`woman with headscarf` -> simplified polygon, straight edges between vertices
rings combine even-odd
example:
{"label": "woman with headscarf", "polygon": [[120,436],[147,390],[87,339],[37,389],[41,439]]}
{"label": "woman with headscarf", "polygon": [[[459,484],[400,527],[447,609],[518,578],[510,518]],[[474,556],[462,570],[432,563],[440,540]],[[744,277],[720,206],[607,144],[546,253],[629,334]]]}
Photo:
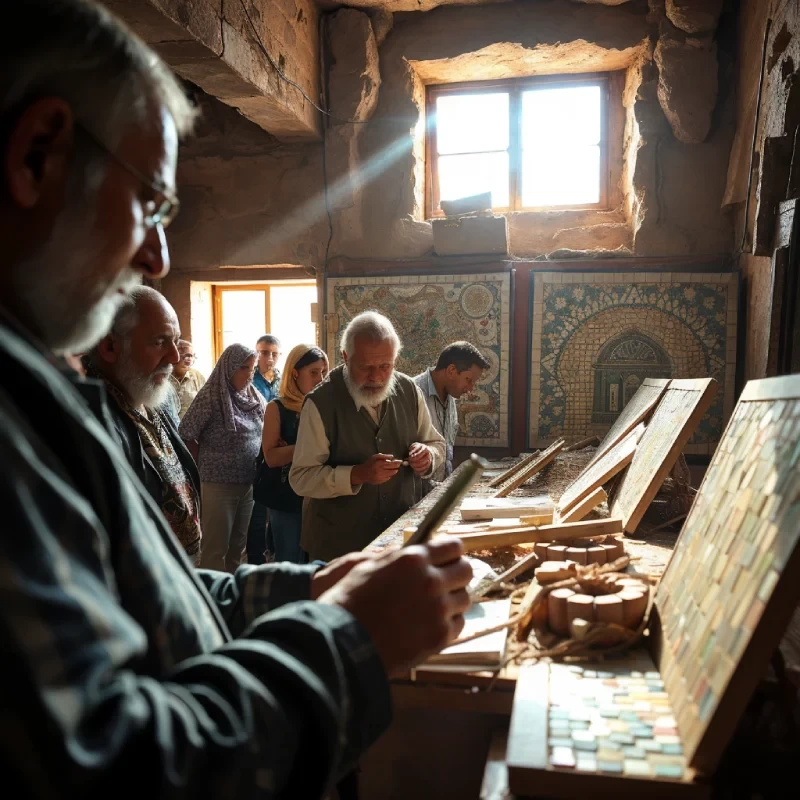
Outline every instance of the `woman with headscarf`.
{"label": "woman with headscarf", "polygon": [[202,535],[201,567],[232,572],[241,564],[253,505],[252,485],[255,477],[255,466],[261,442],[265,400],[251,384],[257,356],[254,350],[241,344],[233,344],[225,350],[181,421],[179,432],[198,462],[201,481]]}
{"label": "woman with headscarf", "polygon": [[298,423],[305,395],[322,382],[328,374],[328,358],[322,350],[313,346],[302,344],[293,348],[289,354],[282,374],[279,397],[267,404],[263,426],[262,449],[268,472],[265,482],[266,498],[274,540],[276,561],[307,562],[307,557],[300,547],[300,535],[302,515],[302,498],[293,492],[288,479],[297,437]]}

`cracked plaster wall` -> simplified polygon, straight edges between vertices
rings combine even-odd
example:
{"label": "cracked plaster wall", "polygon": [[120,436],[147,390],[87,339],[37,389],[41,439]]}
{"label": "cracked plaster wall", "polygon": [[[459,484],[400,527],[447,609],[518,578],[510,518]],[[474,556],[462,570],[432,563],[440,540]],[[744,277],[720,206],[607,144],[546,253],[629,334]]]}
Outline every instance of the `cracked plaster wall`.
{"label": "cracked plaster wall", "polygon": [[395,14],[393,26],[379,50],[381,83],[377,107],[368,125],[354,126],[334,123],[327,150],[329,181],[347,183],[351,189],[333,202],[334,233],[330,256],[385,259],[416,258],[432,252],[432,226],[424,221],[420,140],[423,123],[420,82],[463,80],[519,74],[572,72],[628,67],[627,85],[623,96],[628,114],[622,190],[617,207],[604,211],[521,212],[508,215],[511,254],[521,258],[559,250],[612,250],[622,247],[647,256],[722,253],[732,249],[730,218],[720,209],[733,130],[732,63],[727,53],[720,53],[722,81],[719,101],[712,105],[710,129],[702,144],[687,144],[677,139],[659,103],[659,71],[651,60],[654,43],[660,37],[684,43],[687,35],[668,22],[664,3],[654,0],[652,9],[642,0],[613,7],[575,3],[568,0],[544,0],[535,4],[441,8],[427,13]]}

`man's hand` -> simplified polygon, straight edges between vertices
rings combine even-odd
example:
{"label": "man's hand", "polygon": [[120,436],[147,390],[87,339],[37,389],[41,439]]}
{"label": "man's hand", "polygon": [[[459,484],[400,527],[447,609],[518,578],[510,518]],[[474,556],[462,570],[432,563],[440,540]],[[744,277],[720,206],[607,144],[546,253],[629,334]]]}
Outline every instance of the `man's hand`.
{"label": "man's hand", "polygon": [[352,552],[331,561],[324,567],[315,572],[311,580],[311,599],[316,600],[325,592],[336,584],[352,570],[358,564],[370,559],[375,559],[374,555],[362,552]]}
{"label": "man's hand", "polygon": [[370,635],[389,675],[400,673],[440,650],[458,636],[464,625],[463,613],[471,606],[466,588],[472,578],[472,568],[463,556],[463,546],[459,539],[442,537],[426,545],[406,547],[379,558],[368,558],[352,567],[347,574],[319,598],[319,602],[337,605],[351,612]]}
{"label": "man's hand", "polygon": [[423,475],[429,470],[432,460],[430,449],[426,445],[419,443],[414,443],[409,447],[408,460],[409,465],[417,475]]}
{"label": "man's hand", "polygon": [[393,455],[379,453],[372,456],[363,464],[354,466],[351,471],[351,485],[369,484],[376,485],[382,484],[390,480],[396,475],[403,461],[395,459]]}

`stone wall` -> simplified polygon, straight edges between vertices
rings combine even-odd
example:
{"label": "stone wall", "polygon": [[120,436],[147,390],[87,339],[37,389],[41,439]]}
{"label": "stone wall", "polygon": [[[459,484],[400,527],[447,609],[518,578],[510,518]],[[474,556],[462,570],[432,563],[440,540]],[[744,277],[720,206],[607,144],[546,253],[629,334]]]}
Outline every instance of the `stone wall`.
{"label": "stone wall", "polygon": [[[517,75],[626,69],[629,75],[623,96],[628,122],[619,133],[625,166],[616,206],[606,211],[521,212],[508,215],[511,254],[522,258],[564,249],[593,251],[626,248],[638,255],[682,255],[730,252],[732,241],[730,217],[720,209],[733,130],[733,72],[729,53],[717,45],[714,34],[718,10],[694,25],[680,14],[680,3],[652,0],[652,9],[642,0],[611,7],[557,0],[534,3],[442,8],[426,13],[394,14],[394,25],[379,48],[379,74],[374,60],[374,34],[355,22],[359,11],[341,11],[333,16],[332,49],[363,53],[362,84],[350,82],[350,90],[363,97],[369,83],[369,108],[362,113],[367,125],[332,124],[327,147],[328,177],[339,190],[332,204],[334,227],[331,255],[360,259],[418,258],[433,250],[432,226],[424,220],[420,142],[425,124],[420,84]],[[672,18],[689,28],[700,26],[702,32],[690,33],[673,25]],[[332,99],[338,85],[333,71],[330,76]],[[345,13],[351,18],[346,26],[336,20]],[[718,60],[723,78],[717,81]]]}
{"label": "stone wall", "polygon": [[[731,154],[724,203],[735,209],[737,220],[735,244],[737,249],[742,241],[745,249],[738,262],[743,276],[744,303],[747,320],[744,359],[744,380],[761,378],[775,373],[770,366],[770,339],[777,322],[773,285],[772,236],[777,204],[790,196],[797,196],[799,187],[790,188],[791,147],[800,119],[800,12],[796,3],[773,0],[743,0],[740,11],[737,77],[736,135]],[[765,71],[760,108],[757,103],[761,71],[762,54],[767,21],[772,20],[766,50]],[[752,176],[750,181],[751,148],[756,117],[758,121]],[[750,198],[746,231],[743,236],[744,208],[750,184]],[[764,158],[772,150],[773,158]]]}
{"label": "stone wall", "polygon": [[197,271],[226,266],[291,265],[318,266],[322,264],[329,231],[323,191],[321,145],[282,144],[226,106],[204,95],[201,101],[202,114],[195,135],[182,146],[178,174],[182,211],[169,233],[174,272]]}

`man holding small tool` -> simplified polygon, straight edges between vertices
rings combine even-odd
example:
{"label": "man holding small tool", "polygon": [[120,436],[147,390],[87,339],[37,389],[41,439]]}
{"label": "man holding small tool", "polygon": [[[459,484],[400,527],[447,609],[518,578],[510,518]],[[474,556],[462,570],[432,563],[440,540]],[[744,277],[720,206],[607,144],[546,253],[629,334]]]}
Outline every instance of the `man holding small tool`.
{"label": "man holding small tool", "polygon": [[423,395],[411,379],[393,369],[402,345],[389,319],[371,310],[354,317],[343,333],[342,344],[343,365],[333,370],[328,380],[307,396],[301,418],[289,482],[297,494],[305,497],[301,543],[311,559],[327,560],[364,547],[415,503],[421,495],[422,479],[430,477],[445,458],[445,440],[434,428]]}

